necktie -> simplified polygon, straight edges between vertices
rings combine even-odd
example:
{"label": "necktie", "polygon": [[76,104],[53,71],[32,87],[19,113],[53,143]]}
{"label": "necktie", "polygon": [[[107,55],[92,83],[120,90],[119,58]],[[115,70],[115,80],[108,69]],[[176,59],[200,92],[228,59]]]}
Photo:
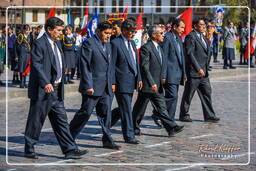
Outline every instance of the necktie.
{"label": "necktie", "polygon": [[59,80],[61,78],[62,74],[60,62],[59,55],[57,49],[58,48],[56,43],[54,43],[54,53],[57,69],[57,76],[56,80]]}
{"label": "necktie", "polygon": [[128,42],[128,49],[130,57],[132,62],[133,68],[135,72],[135,75],[137,75],[137,70],[135,58],[133,54],[131,46],[131,42],[129,40]]}
{"label": "necktie", "polygon": [[159,45],[157,45],[157,49],[160,57],[161,65],[162,63],[162,55],[161,50]]}
{"label": "necktie", "polygon": [[203,44],[205,49],[207,49],[207,45],[206,42],[205,42],[202,34],[200,34],[200,38]]}

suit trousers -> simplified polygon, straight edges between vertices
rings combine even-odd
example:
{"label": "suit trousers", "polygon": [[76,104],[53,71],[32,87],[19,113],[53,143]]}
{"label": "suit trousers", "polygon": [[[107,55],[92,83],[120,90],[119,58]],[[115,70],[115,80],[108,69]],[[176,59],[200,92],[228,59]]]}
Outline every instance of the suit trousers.
{"label": "suit trousers", "polygon": [[120,115],[116,114],[118,113],[115,114],[115,118],[119,118],[117,117],[120,116],[121,118],[121,128],[122,126],[123,137],[125,141],[130,141],[134,139],[135,138],[133,121],[132,114],[132,101],[133,93],[116,93],[116,97],[118,105],[118,106],[117,110],[119,108]]}
{"label": "suit trousers", "polygon": [[71,135],[69,128],[68,121],[65,108],[64,106],[64,102],[62,101],[57,100],[57,89],[55,89],[55,91],[51,94],[47,95],[52,96],[47,99],[43,100],[31,100],[30,103],[30,107],[26,126],[25,133],[25,151],[26,153],[30,153],[35,152],[34,149],[34,145],[38,142],[41,131],[45,120],[47,115],[48,115],[50,122],[58,142],[60,146],[62,151],[64,154],[72,150],[77,149],[77,147],[73,138]]}
{"label": "suit trousers", "polygon": [[170,118],[173,120],[175,119],[175,115],[177,104],[178,99],[178,95],[179,85],[176,84],[172,84],[168,83],[164,86],[165,90],[165,97],[167,110]]}
{"label": "suit trousers", "polygon": [[74,117],[70,123],[70,131],[74,139],[77,137],[80,132],[84,127],[89,119],[92,113],[94,108],[96,108],[96,112],[99,123],[101,125],[103,133],[102,140],[103,143],[113,143],[113,139],[112,139],[110,131],[111,117],[111,108],[110,95],[106,93],[106,90],[102,96],[89,96],[91,95],[82,94],[82,102],[81,107]]}
{"label": "suit trousers", "polygon": [[168,132],[174,127],[178,125],[169,117],[166,106],[166,104],[163,93],[150,93],[140,92],[139,91],[138,96],[133,108],[134,128],[136,132],[139,132],[140,131],[140,127],[139,126],[144,116],[147,106],[148,102],[151,101],[153,107],[156,112],[155,113],[155,114],[161,121],[163,125],[167,132]]}
{"label": "suit trousers", "polygon": [[209,78],[207,77],[203,77],[201,78],[191,78],[186,82],[184,90],[180,108],[180,118],[182,118],[186,116],[189,116],[189,113],[188,115],[190,105],[195,92],[196,90],[198,94],[201,101],[203,112],[204,119],[207,119],[215,116],[215,113],[212,105],[211,94],[212,91]]}

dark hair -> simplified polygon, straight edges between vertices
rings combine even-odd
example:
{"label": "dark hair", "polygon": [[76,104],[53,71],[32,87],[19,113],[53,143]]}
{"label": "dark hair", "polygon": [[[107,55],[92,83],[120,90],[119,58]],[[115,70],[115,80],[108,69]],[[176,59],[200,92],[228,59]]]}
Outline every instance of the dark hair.
{"label": "dark hair", "polygon": [[44,27],[41,25],[40,25],[36,28],[41,29]]}
{"label": "dark hair", "polygon": [[228,25],[231,25],[229,24],[234,23],[230,20],[228,20]]}
{"label": "dark hair", "polygon": [[119,27],[121,27],[122,23],[123,22],[119,20],[115,20],[112,24],[113,26],[116,25]]}
{"label": "dark hair", "polygon": [[205,21],[205,18],[201,17],[197,17],[199,18],[194,19],[192,23],[194,29],[195,25],[200,24],[198,23],[202,20]]}
{"label": "dark hair", "polygon": [[80,33],[82,31],[80,27],[77,27],[75,31],[76,33]]}
{"label": "dark hair", "polygon": [[183,22],[184,24],[184,21],[180,18],[175,18],[172,22],[172,27],[177,26],[175,27],[179,27],[180,23]]}
{"label": "dark hair", "polygon": [[56,17],[51,17],[47,19],[45,25],[45,29],[47,32],[48,28],[50,29],[53,29],[57,26],[63,26],[64,24],[64,22],[60,19]]}
{"label": "dark hair", "polygon": [[66,31],[68,29],[72,31],[73,29],[71,25],[66,25],[65,28]]}
{"label": "dark hair", "polygon": [[122,24],[121,26],[121,30],[123,30],[126,29],[124,30],[136,29],[138,26],[135,21],[135,20],[130,19],[126,19]]}
{"label": "dark hair", "polygon": [[112,29],[113,27],[111,23],[107,21],[102,21],[104,22],[99,23],[97,29],[97,30],[101,31],[100,32],[105,30],[108,29]]}
{"label": "dark hair", "polygon": [[8,29],[13,30],[13,27],[9,26]]}
{"label": "dark hair", "polygon": [[29,28],[31,27],[27,24],[24,24],[26,25],[23,25],[23,30],[31,29]]}
{"label": "dark hair", "polygon": [[157,29],[162,27],[158,26],[160,25],[154,25],[150,27],[149,26],[148,33],[149,37],[152,39],[153,32],[154,33],[156,33]]}

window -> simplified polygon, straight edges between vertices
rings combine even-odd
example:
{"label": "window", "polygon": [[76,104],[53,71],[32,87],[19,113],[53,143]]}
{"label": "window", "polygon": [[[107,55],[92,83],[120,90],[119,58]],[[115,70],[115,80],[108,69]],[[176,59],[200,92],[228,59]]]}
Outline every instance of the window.
{"label": "window", "polygon": [[100,0],[100,4],[101,8],[100,9],[100,13],[104,13],[104,7],[103,9],[104,5],[104,0]]}
{"label": "window", "polygon": [[[176,6],[176,0],[170,0],[170,6]],[[176,13],[176,8],[170,8],[170,12],[172,13]]]}
{"label": "window", "polygon": [[123,13],[121,12],[123,12],[124,1],[123,0],[119,0],[119,7],[120,5],[119,12]]}
{"label": "window", "polygon": [[[132,6],[136,6],[136,0],[132,0]],[[132,7],[132,13],[136,13],[136,7]]]}
{"label": "window", "polygon": [[156,8],[156,12],[161,12],[161,7],[162,3],[161,5],[161,0],[156,0],[156,6],[160,6]]}
{"label": "window", "polygon": [[[144,0],[139,0],[139,6],[142,6],[144,5]],[[139,12],[142,11],[143,13],[143,8],[141,7],[139,8]]]}
{"label": "window", "polygon": [[32,22],[38,22],[38,10],[32,10]]}
{"label": "window", "polygon": [[116,12],[116,8],[117,4],[116,0],[112,0],[112,12],[115,13]]}

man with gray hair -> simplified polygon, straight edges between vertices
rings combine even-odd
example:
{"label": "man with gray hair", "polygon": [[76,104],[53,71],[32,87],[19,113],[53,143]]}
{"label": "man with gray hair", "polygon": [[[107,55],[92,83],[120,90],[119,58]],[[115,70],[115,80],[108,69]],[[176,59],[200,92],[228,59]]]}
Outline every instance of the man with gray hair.
{"label": "man with gray hair", "polygon": [[143,85],[142,89],[139,91],[138,96],[133,109],[133,118],[134,124],[135,134],[140,135],[140,130],[139,125],[145,113],[146,107],[150,100],[153,106],[156,111],[156,116],[160,119],[163,126],[166,130],[169,136],[173,136],[178,133],[182,131],[184,126],[178,126],[169,116],[167,110],[163,92],[163,86],[166,82],[167,66],[166,64],[167,62],[162,49],[159,44],[163,42],[164,38],[164,30],[159,26],[153,26],[148,32],[151,40],[150,40],[140,48],[141,61],[140,65],[141,69],[141,74]]}

